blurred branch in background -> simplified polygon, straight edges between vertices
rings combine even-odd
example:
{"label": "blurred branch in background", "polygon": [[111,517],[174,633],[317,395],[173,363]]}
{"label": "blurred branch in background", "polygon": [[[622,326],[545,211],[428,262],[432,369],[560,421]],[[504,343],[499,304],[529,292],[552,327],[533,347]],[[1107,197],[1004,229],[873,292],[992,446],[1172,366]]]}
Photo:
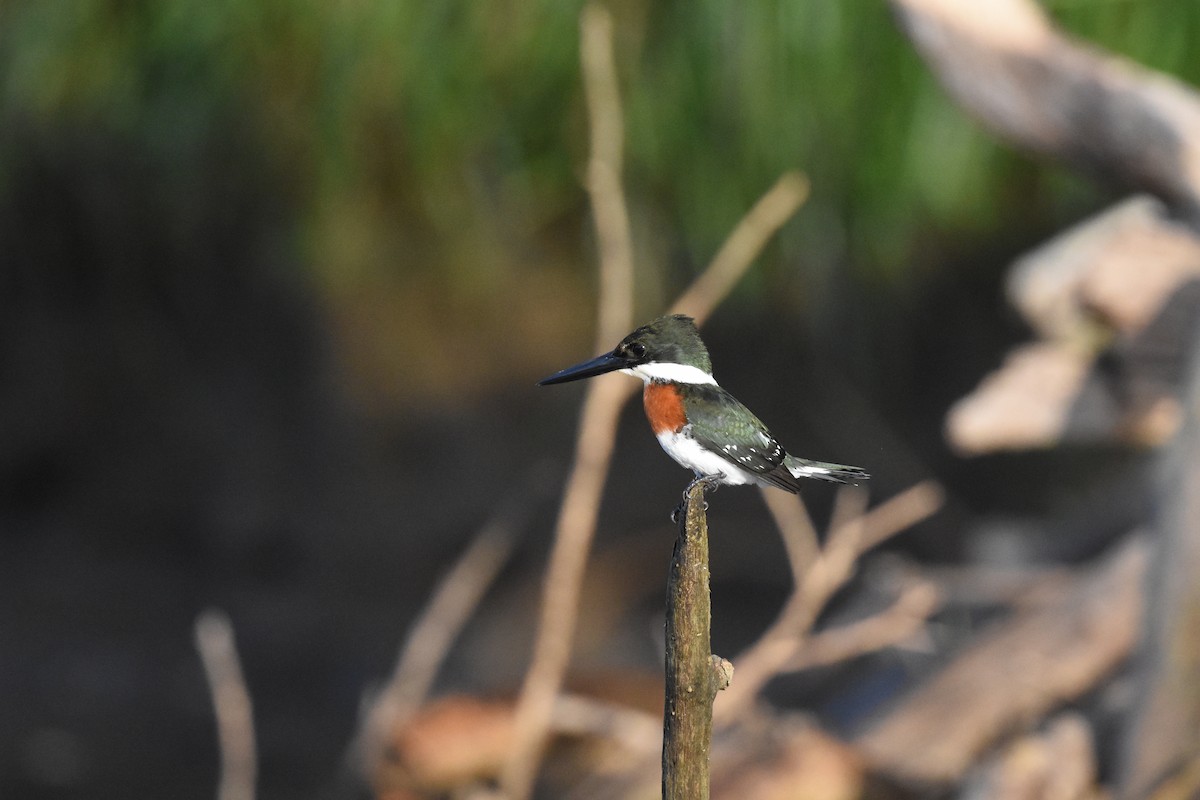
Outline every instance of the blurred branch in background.
{"label": "blurred branch in background", "polygon": [[378,779],[392,735],[408,723],[426,701],[440,669],[452,645],[511,556],[519,532],[551,483],[551,472],[545,464],[537,464],[507,494],[502,506],[479,532],[448,573],[442,578],[405,641],[389,680],[369,701],[359,732],[348,754],[356,773],[369,783]]}
{"label": "blurred branch in background", "polygon": [[[518,704],[511,752],[502,777],[502,786],[511,800],[523,800],[531,793],[547,738],[551,714],[569,662],[584,574],[622,405],[633,393],[633,386],[615,377],[587,383],[574,458],[564,492],[543,589],[540,624]],[[621,159],[622,119],[612,54],[612,24],[608,12],[598,5],[587,5],[580,19],[581,59],[592,122],[592,153],[588,170],[588,188],[591,195],[599,242],[598,338],[597,351],[609,347],[632,328],[632,245],[629,239],[629,224],[620,181]]]}
{"label": "blurred branch in background", "polygon": [[810,187],[808,179],[799,172],[788,172],[781,176],[777,181],[740,220],[706,269],[686,291],[671,305],[668,313],[682,313],[694,318],[700,326],[733,288],[772,237],[808,198]]}
{"label": "blurred branch in background", "polygon": [[254,800],[257,774],[257,759],[252,704],[239,661],[231,622],[223,612],[211,608],[197,618],[194,631],[196,648],[200,656],[212,698],[216,721],[220,758],[220,774],[216,800]]}
{"label": "blurred branch in background", "polygon": [[1096,755],[1096,738],[1084,715],[1071,711],[1063,711],[1052,717],[1041,730],[1021,734],[999,752],[987,758],[965,783],[963,797],[1003,800],[1057,800],[1064,797],[1073,800],[1109,800],[1110,796],[1096,786],[1099,770]]}
{"label": "blurred branch in background", "polygon": [[[937,511],[942,502],[941,490],[929,482],[916,485],[866,513],[866,493],[857,489],[840,489],[841,502],[826,544],[810,563],[792,562],[803,570],[793,574],[793,593],[775,621],[749,649],[734,660],[736,679],[718,698],[713,712],[717,726],[730,725],[749,708],[769,681],[783,672],[806,662],[804,654],[812,628],[832,597],[852,577],[862,555],[894,535],[916,524]],[[931,584],[925,584],[914,604],[912,595],[898,607],[906,611],[917,611],[917,630],[923,619],[937,609],[936,593]],[[837,648],[849,652],[860,651],[875,643],[884,647],[897,643],[887,637],[877,638],[877,625],[855,628],[857,634],[869,636],[871,641],[860,640],[851,645],[844,644],[849,631],[842,631]],[[900,630],[914,632],[912,625],[903,625]],[[794,545],[788,548],[791,553],[798,550]],[[831,648],[830,639],[822,647]],[[896,619],[895,606],[890,619]]]}
{"label": "blurred branch in background", "polygon": [[[448,797],[495,798],[503,795],[489,788],[505,763],[516,724],[515,700],[508,698],[484,698],[453,693],[432,700],[387,734],[388,757],[371,781],[376,798]],[[656,752],[662,741],[662,715],[604,699],[564,692],[555,698],[548,730],[557,742],[592,745],[592,757],[606,765],[605,771],[616,771],[634,759]],[[572,762],[572,757],[559,754],[563,761]]]}
{"label": "blurred branch in background", "polygon": [[871,616],[856,621],[803,636],[793,633],[797,643],[793,657],[780,670],[780,674],[848,662],[865,655],[906,644],[918,639],[923,633],[929,620],[941,607],[942,599],[935,585],[931,581],[915,580],[899,587],[899,592],[890,605]]}
{"label": "blurred branch in background", "polygon": [[591,152],[587,169],[587,185],[597,234],[600,281],[598,316],[595,348],[598,353],[611,346],[633,328],[634,267],[630,225],[622,182],[624,125],[613,52],[613,22],[607,8],[590,2],[582,9],[580,24],[580,50],[583,78],[589,113]]}
{"label": "blurred branch in background", "polygon": [[790,569],[794,580],[805,573],[814,560],[819,556],[820,548],[819,535],[803,500],[799,495],[792,496],[788,493],[771,491],[764,487],[760,489],[760,493],[780,534],[788,556]]}

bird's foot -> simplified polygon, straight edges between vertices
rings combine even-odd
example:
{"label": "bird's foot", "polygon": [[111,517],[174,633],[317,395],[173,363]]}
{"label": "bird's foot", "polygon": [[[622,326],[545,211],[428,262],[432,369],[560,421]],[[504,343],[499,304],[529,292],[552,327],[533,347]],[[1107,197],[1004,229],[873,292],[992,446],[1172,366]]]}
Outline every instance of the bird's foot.
{"label": "bird's foot", "polygon": [[[705,492],[714,491],[721,485],[720,480],[718,476],[707,475],[698,477],[689,483],[683,494],[681,502],[671,513],[671,520],[674,524],[678,522],[679,515],[685,511],[689,496],[693,488],[699,484],[702,485]],[[709,506],[706,500],[702,500],[704,510],[707,510]]]}
{"label": "bird's foot", "polygon": [[689,483],[683,494],[685,502],[692,489],[698,485],[703,485],[705,492],[714,491],[721,485],[719,476],[712,475],[699,476]]}

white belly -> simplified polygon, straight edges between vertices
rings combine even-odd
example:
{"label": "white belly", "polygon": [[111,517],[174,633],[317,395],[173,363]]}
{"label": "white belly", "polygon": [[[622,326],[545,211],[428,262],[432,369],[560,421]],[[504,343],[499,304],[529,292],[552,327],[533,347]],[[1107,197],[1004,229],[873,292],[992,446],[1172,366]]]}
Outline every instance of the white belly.
{"label": "white belly", "polygon": [[732,485],[749,484],[758,482],[754,475],[740,468],[718,455],[704,449],[686,434],[686,427],[684,432],[664,432],[657,437],[660,444],[666,453],[683,466],[694,471],[697,476],[719,476],[722,483]]}

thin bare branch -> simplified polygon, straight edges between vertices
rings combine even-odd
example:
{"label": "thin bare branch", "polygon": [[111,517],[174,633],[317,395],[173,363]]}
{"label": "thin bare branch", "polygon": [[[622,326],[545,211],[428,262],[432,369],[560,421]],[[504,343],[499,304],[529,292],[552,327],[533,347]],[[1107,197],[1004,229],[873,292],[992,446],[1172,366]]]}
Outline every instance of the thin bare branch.
{"label": "thin bare branch", "polygon": [[820,557],[812,566],[796,589],[804,599],[805,604],[813,606],[813,620],[836,590],[853,575],[858,557],[864,550],[861,545],[864,535],[868,495],[866,491],[857,487],[840,487],[835,497],[827,542]]}
{"label": "thin bare branch", "polygon": [[855,486],[840,486],[835,494],[833,507],[829,524],[830,537],[829,546],[844,547],[857,553],[862,532],[862,518],[867,509],[869,496],[865,489]]}
{"label": "thin bare branch", "polygon": [[197,618],[194,631],[195,644],[202,663],[213,701],[221,763],[217,800],[253,800],[255,794],[257,758],[251,699],[240,666],[231,622],[223,612],[209,608]]}
{"label": "thin bare branch", "polygon": [[[531,793],[548,736],[554,704],[565,677],[577,619],[580,593],[621,409],[635,387],[612,377],[590,382],[586,392],[572,466],[557,521],[554,542],[543,588],[541,618],[530,664],[517,705],[513,744],[501,778],[501,787],[512,800],[525,800]],[[612,20],[605,8],[589,3],[581,15],[581,63],[589,108],[592,139],[587,182],[599,240],[600,295],[598,308],[597,351],[608,347],[632,328],[633,264],[628,217],[620,177],[622,157],[623,120],[612,52]]]}
{"label": "thin bare branch", "polygon": [[822,631],[811,636],[800,648],[783,670],[790,672],[841,663],[870,653],[901,644],[920,633],[928,619],[940,606],[940,597],[933,583],[926,581],[917,581],[905,587],[889,607],[857,622]]}
{"label": "thin bare branch", "polygon": [[[357,740],[350,748],[367,779],[376,774],[383,757],[389,733],[409,719],[426,699],[449,650],[499,572],[508,561],[514,546],[521,513],[515,502],[510,502],[486,524],[449,572],[442,579],[424,610],[418,618],[405,642],[389,680],[373,700]],[[512,495],[526,501],[530,492],[519,492]]]}
{"label": "thin bare branch", "polygon": [[700,325],[740,279],[770,239],[807,199],[810,187],[807,177],[797,172],[789,172],[782,175],[738,223],[705,271],[671,307],[670,312],[688,314]]}
{"label": "thin bare branch", "polygon": [[806,571],[819,555],[820,547],[817,530],[800,495],[763,487],[760,492],[779,530],[788,555],[794,583],[798,585]]}
{"label": "thin bare branch", "polygon": [[944,503],[944,492],[936,482],[927,480],[913,486],[888,500],[866,513],[863,519],[863,536],[859,543],[859,552],[864,553],[880,545],[888,539],[936,513]]}
{"label": "thin bare branch", "polygon": [[584,7],[581,17],[581,58],[584,86],[589,112],[591,151],[587,172],[587,184],[597,232],[600,266],[600,303],[597,331],[597,351],[609,347],[632,328],[634,274],[633,253],[629,219],[621,178],[623,162],[623,117],[612,48],[613,24],[610,13],[601,5],[590,3]]}
{"label": "thin bare branch", "polygon": [[619,744],[631,753],[639,755],[654,755],[660,747],[662,739],[662,720],[646,712],[576,694],[562,693],[556,699],[552,716],[552,728],[555,733],[567,736],[587,735],[606,738]]}
{"label": "thin bare branch", "polygon": [[774,623],[735,663],[737,680],[719,696],[714,709],[714,721],[717,726],[728,725],[748,709],[764,686],[787,668],[800,652],[820,614],[833,596],[853,576],[859,556],[893,535],[936,511],[941,502],[941,491],[931,482],[924,482],[905,491],[869,511],[862,512],[865,495],[854,490],[841,493],[834,515],[835,519],[845,519],[830,534],[826,545],[806,571]]}
{"label": "thin bare branch", "polygon": [[595,380],[586,393],[576,448],[576,456],[566,487],[556,527],[555,539],[544,581],[540,622],[531,663],[525,677],[517,708],[513,748],[501,779],[509,798],[519,800],[529,796],[547,739],[555,699],[562,685],[569,659],[578,614],[579,598],[601,498],[615,440],[616,427],[622,405],[632,393],[633,385],[614,378]]}

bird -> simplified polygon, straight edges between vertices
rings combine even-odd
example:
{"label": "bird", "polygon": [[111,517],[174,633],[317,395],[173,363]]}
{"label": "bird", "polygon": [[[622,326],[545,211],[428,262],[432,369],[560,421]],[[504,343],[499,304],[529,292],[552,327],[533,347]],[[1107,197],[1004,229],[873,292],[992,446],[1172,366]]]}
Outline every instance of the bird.
{"label": "bird", "polygon": [[799,493],[802,478],[852,484],[871,477],[863,468],[790,456],[761,420],[716,381],[707,349],[692,318],[681,314],[660,317],[632,331],[610,352],[566,368],[537,382],[541,385],[560,384],[616,371],[637,377],[644,381],[643,404],[650,426],[664,451],[682,466],[695,472],[696,479],[712,486],[757,484]]}

